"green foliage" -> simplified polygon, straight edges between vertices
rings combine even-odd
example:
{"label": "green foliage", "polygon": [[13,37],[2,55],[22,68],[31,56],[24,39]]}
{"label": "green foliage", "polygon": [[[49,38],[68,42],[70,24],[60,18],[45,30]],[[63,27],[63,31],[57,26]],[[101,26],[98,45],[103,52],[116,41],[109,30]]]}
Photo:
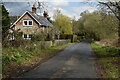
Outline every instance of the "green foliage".
{"label": "green foliage", "polygon": [[95,52],[97,52],[100,58],[101,57],[105,57],[109,56],[113,57],[116,56],[120,56],[120,52],[119,54],[120,48],[119,47],[109,46],[103,46],[93,43],[92,44],[93,49],[94,47]]}
{"label": "green foliage", "polygon": [[72,34],[61,34],[60,37],[60,39],[70,39],[72,42],[73,36]]}
{"label": "green foliage", "polygon": [[[50,55],[54,55],[55,52],[69,45],[72,45],[69,43],[70,44],[65,44],[61,46],[56,46],[45,49],[47,48],[42,49],[44,48],[41,49],[40,46],[40,42],[36,43],[30,43],[32,44],[25,46],[27,47],[21,47],[23,46],[19,47],[3,47],[2,55],[3,53],[2,58],[3,72],[3,76],[7,76],[6,75],[8,72],[8,71],[14,71],[12,70],[11,69],[12,66],[15,68],[17,67],[18,68],[16,72],[17,74],[17,71],[21,70],[23,68],[25,68],[23,67],[27,65],[25,64],[29,64],[34,63],[34,59],[38,61],[42,59],[46,59],[46,55],[48,57]],[[14,65],[9,66],[11,63],[14,63]],[[9,72],[9,73],[13,73],[11,72]],[[22,63],[22,68],[21,66]]]}
{"label": "green foliage", "polygon": [[[3,64],[7,65],[8,64],[11,62],[21,63],[20,62],[22,61],[25,62],[23,61],[28,59],[26,58],[31,58],[32,57],[32,53],[28,50],[23,49],[21,48],[13,47],[9,47],[7,48],[3,48]],[[20,59],[21,59],[21,60],[20,61]]]}
{"label": "green foliage", "polygon": [[77,42],[78,40],[77,39],[77,35],[69,34],[61,34],[60,37],[60,39],[68,39],[72,41],[70,42]]}
{"label": "green foliage", "polygon": [[[6,37],[8,33],[9,32],[7,32],[10,26],[10,23],[9,12],[8,12],[3,4],[0,4],[0,6],[2,6],[2,8],[1,8],[0,9],[3,9],[2,10],[2,37],[3,41],[5,37],[6,39]],[[0,10],[0,11],[1,11],[1,10]]]}
{"label": "green foliage", "polygon": [[[54,47],[50,47],[47,45],[50,45],[45,43],[47,42],[32,42],[30,43],[25,46],[16,47],[12,46],[8,47],[3,47],[3,51],[2,52],[3,56],[2,60],[3,58],[3,63],[6,65],[10,63],[11,62],[21,63],[33,57],[38,57],[38,55],[48,54],[52,51],[50,50],[54,51],[54,49],[58,50],[58,49],[62,48],[67,45],[69,44],[67,44],[60,46],[55,47],[54,45]],[[46,50],[48,50],[48,52],[46,53]]]}
{"label": "green foliage", "polygon": [[119,75],[119,70],[118,72],[119,68],[119,63],[120,51],[120,47],[115,47],[111,46],[107,47],[109,46],[103,46],[93,43],[91,43],[91,45],[93,49],[98,57],[97,60],[101,63],[101,67],[102,66],[105,73],[103,74],[108,78],[117,78],[119,77],[118,73]]}
{"label": "green foliage", "polygon": [[48,33],[47,36],[46,41],[54,40],[55,36],[54,38],[55,34],[59,34],[59,32],[56,27],[52,27]]}
{"label": "green foliage", "polygon": [[114,16],[118,21],[118,29],[117,27],[118,31],[117,29],[118,35],[118,41],[117,46],[120,46],[120,3],[119,5],[120,1],[112,0],[113,1],[106,0],[108,1],[103,2],[105,1],[100,1],[99,3],[102,11],[103,11],[108,14],[113,15],[114,15]]}
{"label": "green foliage", "polygon": [[77,36],[78,35],[73,35],[74,42],[77,42],[78,41]]}
{"label": "green foliage", "polygon": [[[83,35],[87,38],[94,38],[95,40],[106,39],[104,38],[112,39],[110,38],[115,38],[119,37],[117,35],[117,29],[118,25],[116,24],[118,24],[117,20],[114,16],[108,15],[104,13],[99,11],[96,11],[92,13],[86,12],[84,12],[80,15],[82,16],[78,21],[78,22],[76,26],[78,29],[79,30],[75,33],[78,35],[83,36]],[[109,34],[111,35],[108,35]]]}
{"label": "green foliage", "polygon": [[72,23],[70,18],[60,13],[62,12],[60,10],[56,10],[53,17],[54,17],[55,20],[54,25],[58,27],[59,28],[60,28],[62,34],[73,34],[72,29]]}
{"label": "green foliage", "polygon": [[45,41],[46,37],[47,39],[47,34],[43,32],[36,34],[32,35],[32,36],[31,40],[34,41]]}
{"label": "green foliage", "polygon": [[10,33],[8,34],[15,37],[15,39],[10,41],[7,37],[5,38],[4,39],[2,46],[5,47],[13,46],[18,47],[22,45],[26,45],[26,41],[22,38],[22,34],[24,33],[21,32],[13,31],[13,33]]}

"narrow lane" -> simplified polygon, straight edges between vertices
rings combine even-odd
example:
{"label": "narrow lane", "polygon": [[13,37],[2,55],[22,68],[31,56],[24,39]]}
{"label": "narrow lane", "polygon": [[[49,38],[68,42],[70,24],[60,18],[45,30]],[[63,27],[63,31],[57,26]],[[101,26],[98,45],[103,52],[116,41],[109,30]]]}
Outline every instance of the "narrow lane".
{"label": "narrow lane", "polygon": [[81,42],[83,43],[78,43],[67,47],[64,51],[60,52],[59,54],[47,61],[48,62],[43,63],[34,69],[20,76],[20,77],[25,78],[97,78],[97,74],[96,73],[94,63],[95,65],[95,57],[92,53],[92,50],[89,44],[87,43]]}

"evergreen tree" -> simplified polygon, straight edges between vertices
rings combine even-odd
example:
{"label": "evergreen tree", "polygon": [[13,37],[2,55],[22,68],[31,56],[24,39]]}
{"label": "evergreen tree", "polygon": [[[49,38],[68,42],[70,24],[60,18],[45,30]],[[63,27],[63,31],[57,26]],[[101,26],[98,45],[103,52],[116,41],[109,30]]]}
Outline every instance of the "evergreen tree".
{"label": "evergreen tree", "polygon": [[2,39],[3,41],[4,39],[7,35],[8,34],[8,30],[10,27],[9,28],[10,24],[9,12],[8,12],[3,4],[0,4],[0,5],[2,8],[1,7],[2,10],[0,10],[1,11],[2,11]]}

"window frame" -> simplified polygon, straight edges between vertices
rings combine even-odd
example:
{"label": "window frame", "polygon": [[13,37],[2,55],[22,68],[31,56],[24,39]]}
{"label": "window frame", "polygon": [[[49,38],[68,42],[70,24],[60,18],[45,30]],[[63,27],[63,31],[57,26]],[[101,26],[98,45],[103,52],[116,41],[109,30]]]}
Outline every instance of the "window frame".
{"label": "window frame", "polygon": [[25,34],[23,36],[25,39],[29,37],[27,36],[29,35]]}
{"label": "window frame", "polygon": [[[33,20],[23,20],[23,26],[33,26]],[[32,25],[29,25],[29,22],[32,21]],[[27,21],[27,25],[24,24],[25,21]]]}
{"label": "window frame", "polygon": [[[32,38],[32,34],[27,34],[23,34],[23,37],[24,39],[29,40]],[[27,36],[25,39],[25,35]],[[31,35],[31,37],[29,36]]]}

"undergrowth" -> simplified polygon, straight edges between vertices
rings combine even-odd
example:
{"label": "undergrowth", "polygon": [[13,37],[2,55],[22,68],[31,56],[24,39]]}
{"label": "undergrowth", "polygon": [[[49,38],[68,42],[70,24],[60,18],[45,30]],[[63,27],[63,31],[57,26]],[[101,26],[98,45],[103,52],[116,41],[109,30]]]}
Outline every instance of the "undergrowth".
{"label": "undergrowth", "polygon": [[[3,67],[2,68],[3,72],[3,76],[6,76],[6,74],[9,70],[10,69],[9,66],[11,63],[14,63],[18,65],[22,64],[23,65],[27,64],[32,63],[31,61],[35,59],[37,60],[38,59],[39,60],[45,58],[42,56],[51,55],[55,52],[67,46],[73,44],[71,43],[67,43],[69,44],[65,44],[60,46],[53,46],[49,48],[46,48],[42,49],[37,45],[39,44],[33,44],[27,47],[4,47],[2,53],[3,54],[2,57],[2,63]],[[9,76],[8,74],[7,76]]]}
{"label": "undergrowth", "polygon": [[98,61],[103,64],[101,65],[103,68],[105,73],[103,74],[108,78],[119,78],[120,77],[119,74],[119,66],[120,52],[120,47],[109,46],[105,46],[99,45],[95,43],[91,43],[91,45],[98,58]]}

